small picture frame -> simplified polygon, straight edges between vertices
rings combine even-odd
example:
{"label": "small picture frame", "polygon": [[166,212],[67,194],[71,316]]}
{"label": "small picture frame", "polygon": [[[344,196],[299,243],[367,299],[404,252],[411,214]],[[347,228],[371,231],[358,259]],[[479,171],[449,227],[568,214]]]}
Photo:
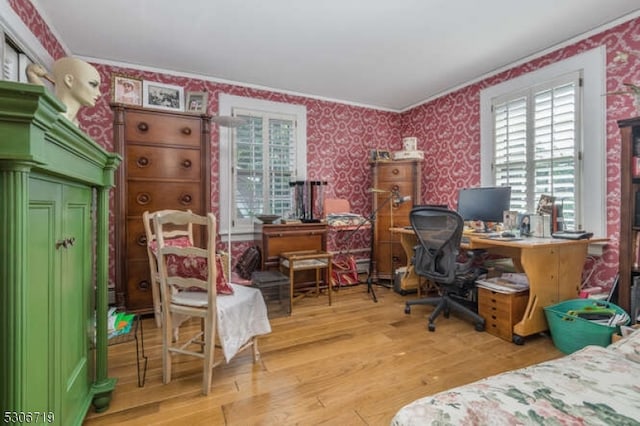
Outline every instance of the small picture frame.
{"label": "small picture frame", "polygon": [[555,197],[550,195],[543,194],[540,197],[537,208],[537,214],[552,214],[553,206],[555,201]]}
{"label": "small picture frame", "polygon": [[379,150],[373,150],[372,153],[372,160],[375,161],[383,161],[381,162],[387,161],[391,161],[391,155],[389,151]]}
{"label": "small picture frame", "polygon": [[143,80],[124,75],[113,74],[112,79],[112,85],[111,89],[113,102],[127,105],[140,106],[142,103],[142,81]]}
{"label": "small picture frame", "polygon": [[145,80],[143,83],[143,106],[153,108],[175,111],[184,111],[185,102],[184,99],[184,89],[179,86],[155,82]]}
{"label": "small picture frame", "polygon": [[186,112],[199,113],[203,114],[207,112],[208,92],[204,91],[189,91],[186,95]]}

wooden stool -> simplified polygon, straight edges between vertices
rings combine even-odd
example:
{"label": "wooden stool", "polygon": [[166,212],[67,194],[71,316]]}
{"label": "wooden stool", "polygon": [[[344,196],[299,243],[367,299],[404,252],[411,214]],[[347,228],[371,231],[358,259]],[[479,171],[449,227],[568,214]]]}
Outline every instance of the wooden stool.
{"label": "wooden stool", "polygon": [[[296,271],[315,270],[316,297],[318,297],[320,290],[320,270],[325,269],[326,276],[325,280],[330,306],[332,303],[332,286],[331,282],[332,264],[332,254],[325,251],[317,250],[307,250],[301,251],[285,252],[280,254],[280,267],[281,271],[288,270],[289,274],[290,288],[289,302],[290,306],[289,312],[292,312],[292,306],[294,299],[294,285],[295,287],[294,275]],[[304,297],[304,292],[296,297],[299,298]]]}

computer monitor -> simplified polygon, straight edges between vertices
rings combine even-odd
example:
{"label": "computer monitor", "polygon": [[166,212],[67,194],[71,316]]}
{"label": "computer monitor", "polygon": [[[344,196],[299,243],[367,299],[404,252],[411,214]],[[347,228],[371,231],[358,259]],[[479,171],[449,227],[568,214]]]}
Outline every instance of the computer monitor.
{"label": "computer monitor", "polygon": [[460,189],[458,195],[458,200],[457,211],[465,221],[481,221],[485,223],[485,231],[487,222],[503,222],[503,214],[505,210],[510,210],[511,187],[503,186],[501,187],[486,187],[468,188]]}

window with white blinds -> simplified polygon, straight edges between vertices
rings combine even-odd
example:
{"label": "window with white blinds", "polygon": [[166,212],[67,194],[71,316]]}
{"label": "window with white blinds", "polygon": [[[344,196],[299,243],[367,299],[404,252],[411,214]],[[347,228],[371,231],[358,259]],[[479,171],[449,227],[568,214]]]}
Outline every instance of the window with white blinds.
{"label": "window with white blinds", "polygon": [[26,67],[33,62],[29,57],[16,46],[9,38],[5,37],[2,53],[2,79],[7,81],[28,82],[26,75]]}
{"label": "window with white blinds", "polygon": [[234,220],[239,225],[252,223],[255,215],[260,213],[284,216],[292,211],[292,200],[290,182],[295,179],[296,163],[296,117],[234,108],[234,115],[245,119],[248,123],[236,129],[235,152],[235,163],[232,167],[233,174],[235,214]]}
{"label": "window with white blinds", "polygon": [[573,229],[580,220],[579,202],[581,177],[580,173],[582,169],[579,165],[581,143],[580,139],[580,86],[581,78],[579,73],[572,74],[548,83],[494,99],[492,103],[494,138],[494,148],[493,169],[495,184],[499,186],[512,186],[511,210],[533,212],[541,195],[546,194],[554,196],[557,203],[562,205],[565,226]]}
{"label": "window with white blinds", "polygon": [[306,140],[306,106],[224,94],[219,94],[219,114],[223,116],[237,116],[245,119],[245,124],[234,129],[219,127],[220,143],[220,231],[223,238],[231,238],[235,241],[252,240],[256,214],[276,214],[287,218],[292,211],[293,196],[290,182],[306,178],[307,159]]}
{"label": "window with white blinds", "polygon": [[605,91],[606,47],[599,46],[480,90],[481,186],[510,185],[512,189],[512,209],[522,212],[534,212],[541,194],[549,194],[556,197],[556,203],[563,203],[565,220],[568,228],[585,229],[599,236],[607,236],[606,117]]}

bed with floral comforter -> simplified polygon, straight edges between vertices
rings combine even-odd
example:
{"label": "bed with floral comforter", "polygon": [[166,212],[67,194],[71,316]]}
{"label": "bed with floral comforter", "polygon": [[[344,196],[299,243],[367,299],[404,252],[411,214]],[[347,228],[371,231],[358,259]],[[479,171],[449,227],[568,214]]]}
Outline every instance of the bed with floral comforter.
{"label": "bed with floral comforter", "polygon": [[562,358],[490,377],[414,401],[398,411],[392,421],[392,426],[409,425],[579,425],[640,425],[640,329],[626,338],[606,347],[590,346]]}

